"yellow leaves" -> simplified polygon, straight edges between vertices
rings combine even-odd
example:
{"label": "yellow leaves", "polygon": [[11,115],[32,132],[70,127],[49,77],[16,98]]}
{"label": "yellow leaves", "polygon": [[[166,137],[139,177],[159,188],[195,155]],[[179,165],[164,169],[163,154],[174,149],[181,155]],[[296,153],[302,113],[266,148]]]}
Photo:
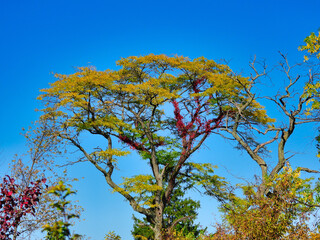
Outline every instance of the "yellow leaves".
{"label": "yellow leaves", "polygon": [[264,110],[264,107],[259,104],[259,103],[254,100],[251,104],[250,106],[252,110],[250,111],[246,111],[246,115],[248,116],[252,116],[254,119],[256,121],[263,124],[266,124],[275,122],[275,119],[269,118],[267,115],[266,110]]}
{"label": "yellow leaves", "polygon": [[[121,86],[123,90],[129,93],[143,94],[157,97],[156,103],[160,103],[164,99],[178,98],[178,91],[184,92],[184,89],[181,89],[183,82],[180,80],[187,81],[204,78],[211,84],[211,89],[204,93],[204,95],[212,94],[218,91],[229,94],[236,94],[235,88],[242,87],[232,79],[230,75],[231,71],[227,65],[218,64],[212,60],[205,59],[204,57],[196,58],[193,61],[187,58],[175,56],[176,57],[169,57],[165,55],[155,55],[151,54],[143,57],[131,57],[118,61],[118,65],[122,66],[127,70],[120,73],[128,82]],[[175,92],[170,90],[170,86],[178,90]]]}
{"label": "yellow leaves", "polygon": [[[231,71],[227,65],[220,64],[202,57],[192,60],[186,57],[159,55],[150,54],[150,55],[139,57],[134,56],[122,59],[116,63],[124,68],[117,71],[98,71],[92,67],[84,67],[78,68],[78,72],[68,75],[56,74],[57,81],[51,84],[51,88],[42,90],[45,93],[37,98],[46,101],[52,98],[56,109],[60,107],[81,108],[87,108],[91,101],[99,102],[102,106],[105,101],[109,101],[108,97],[113,98],[117,96],[129,99],[143,105],[158,105],[175,98],[179,98],[179,94],[185,92],[187,86],[186,81],[195,81],[195,79],[205,78],[209,85],[201,95],[208,96],[218,92],[230,96],[236,96],[248,80],[239,76],[232,76]],[[51,111],[48,107],[47,111]]]}
{"label": "yellow leaves", "polygon": [[112,190],[112,193],[118,192],[118,193],[122,194],[126,195],[124,194],[128,194],[128,193],[124,188],[120,187],[116,186],[118,187],[114,187]]}
{"label": "yellow leaves", "polygon": [[108,159],[114,157],[112,156],[116,156],[121,157],[119,156],[124,156],[130,153],[129,151],[125,151],[118,149],[106,149],[108,150],[101,151],[97,153],[97,155],[104,159]]}
{"label": "yellow leaves", "polygon": [[136,239],[143,240],[148,240],[148,238],[141,235],[134,235],[135,240]]}
{"label": "yellow leaves", "polygon": [[162,190],[162,188],[156,184],[152,184],[153,177],[150,175],[136,175],[136,176],[129,178],[124,178],[124,182],[121,184],[123,185],[125,190],[129,192],[140,194],[143,192],[151,192],[158,191]]}
{"label": "yellow leaves", "polygon": [[110,232],[110,231],[105,235],[104,240],[121,240],[121,237],[118,235],[113,231]]}
{"label": "yellow leaves", "polygon": [[192,61],[188,59],[186,59],[180,63],[181,64],[174,66],[176,67],[182,71],[190,76],[195,75],[200,77],[206,77],[208,73],[229,73],[231,72],[228,66],[227,65],[219,64],[212,60],[209,60],[203,57],[198,57],[200,58],[197,58]]}
{"label": "yellow leaves", "polygon": [[209,163],[198,163],[190,162],[189,164],[195,169],[196,169],[201,172],[207,172],[205,171],[212,172],[213,172],[213,169],[216,168],[217,168],[217,167]]}
{"label": "yellow leaves", "polygon": [[74,103],[80,105],[83,100],[88,97],[89,94],[94,94],[103,87],[106,88],[112,85],[112,83],[118,79],[115,73],[108,70],[103,72],[97,70],[93,68],[85,67],[87,68],[78,68],[79,72],[69,75],[55,74],[55,76],[58,80],[56,82],[52,83],[50,88],[41,90],[41,91],[46,93],[41,95],[37,98],[40,100],[44,100],[45,98],[52,97],[59,99],[59,101],[56,105],[60,106],[64,106],[70,103],[70,104]]}
{"label": "yellow leaves", "polygon": [[65,194],[67,196],[76,192],[72,191],[71,192],[71,188],[67,187],[64,183],[63,181],[58,181],[60,182],[56,185],[50,188],[51,189],[46,192],[48,193],[52,193],[58,196],[62,196],[62,194]]}
{"label": "yellow leaves", "polygon": [[210,82],[211,87],[207,88],[204,92],[199,95],[204,96],[208,96],[216,93],[217,92],[227,94],[230,98],[230,96],[234,96],[238,91],[238,86],[237,84],[231,76],[227,73],[216,73],[209,72],[205,73],[205,75],[206,79],[207,77],[209,84]]}
{"label": "yellow leaves", "polygon": [[320,240],[320,233],[312,232],[310,234],[311,240]]}
{"label": "yellow leaves", "polygon": [[[234,239],[304,239],[306,238],[294,237],[290,234],[296,230],[300,230],[305,226],[306,217],[312,213],[310,207],[313,203],[312,189],[308,179],[301,179],[299,169],[293,170],[290,166],[286,166],[281,172],[272,179],[267,178],[265,187],[269,190],[267,196],[257,197],[255,186],[246,186],[242,187],[245,198],[237,198],[231,199],[231,202],[225,206],[225,210],[226,214],[225,219],[228,221],[230,229],[235,230],[237,237]],[[292,236],[287,238],[288,235]]]}
{"label": "yellow leaves", "polygon": [[106,128],[111,129],[117,132],[121,133],[120,128],[132,131],[134,131],[131,125],[121,120],[114,116],[108,115],[94,119],[89,119],[86,121],[83,116],[78,114],[73,114],[75,115],[68,120],[67,120],[71,127],[72,126],[76,126],[81,129],[102,128]]}
{"label": "yellow leaves", "polygon": [[307,111],[304,113],[308,116],[312,114],[314,110],[319,110],[320,108],[319,95],[320,85],[320,81],[313,83],[307,83],[304,88],[305,88],[305,93],[303,97],[305,98],[309,98],[309,100],[305,103],[310,106],[305,110]]}
{"label": "yellow leaves", "polygon": [[122,58],[121,60],[117,61],[117,65],[121,66],[125,68],[133,68],[142,65],[152,64],[155,65],[164,65],[177,66],[182,63],[189,60],[188,58],[180,56],[169,57],[169,56],[162,54],[159,55],[149,54],[150,55],[137,57],[138,56],[133,56],[126,58]]}
{"label": "yellow leaves", "polygon": [[312,206],[313,200],[313,192],[309,189],[311,189],[311,187],[310,183],[311,179],[304,179],[300,178],[300,169],[298,168],[294,171],[289,165],[284,167],[282,172],[276,175],[273,180],[269,179],[269,181],[268,186],[274,189],[280,194],[289,199],[289,198],[293,199],[298,200],[302,203],[303,202],[307,203]]}
{"label": "yellow leaves", "polygon": [[172,83],[174,80],[174,78],[168,78],[168,74],[165,78],[156,78],[150,77],[145,79],[143,82],[139,83],[126,83],[122,85],[119,85],[124,92],[134,95],[131,97],[142,104],[159,104],[165,100],[167,99],[171,99],[177,97],[177,95],[174,91],[170,91],[170,89],[166,87],[166,85]]}
{"label": "yellow leaves", "polygon": [[128,194],[134,194],[143,195],[143,197],[141,198],[136,198],[137,202],[141,205],[143,205],[153,208],[151,207],[156,207],[156,205],[154,201],[153,192],[159,191],[163,188],[159,186],[158,185],[153,183],[154,178],[150,175],[137,175],[130,178],[128,177],[123,178],[124,180],[122,184],[123,188],[115,189],[113,190],[120,192],[124,192]]}
{"label": "yellow leaves", "polygon": [[[320,59],[320,30],[318,33],[318,37],[313,31],[310,35],[311,36],[306,37],[304,41],[306,45],[302,46],[299,47],[299,50],[302,51],[307,51],[309,54],[314,55],[319,59]],[[307,61],[309,60],[309,58],[308,56],[304,56],[304,60]]]}

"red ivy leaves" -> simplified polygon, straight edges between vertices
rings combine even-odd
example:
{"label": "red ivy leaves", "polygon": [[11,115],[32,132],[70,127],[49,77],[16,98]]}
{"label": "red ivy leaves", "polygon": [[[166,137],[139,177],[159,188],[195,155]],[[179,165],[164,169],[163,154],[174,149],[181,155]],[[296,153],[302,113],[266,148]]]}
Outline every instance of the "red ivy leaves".
{"label": "red ivy leaves", "polygon": [[[195,139],[199,136],[203,134],[209,134],[215,129],[219,127],[223,118],[223,112],[220,112],[219,116],[215,118],[208,120],[203,114],[208,112],[209,100],[213,97],[209,95],[208,99],[203,98],[199,97],[195,97],[192,111],[188,110],[188,114],[187,115],[190,120],[188,121],[181,113],[180,109],[179,104],[176,100],[171,100],[174,108],[174,114],[176,122],[176,127],[178,134],[182,139],[185,151],[191,149]],[[194,80],[192,84],[192,89],[194,93],[199,93],[201,85],[205,80],[205,77]],[[185,152],[181,153],[185,155]]]}
{"label": "red ivy leaves", "polygon": [[[192,111],[188,111],[189,123],[181,113],[180,107],[178,102],[174,99],[171,101],[173,105],[174,109],[174,114],[176,122],[176,127],[178,134],[182,139],[183,144],[184,148],[182,155],[184,155],[187,151],[191,149],[194,142],[197,137],[204,134],[210,134],[214,129],[219,128],[221,123],[224,116],[222,110],[218,117],[208,120],[205,115],[210,114],[208,107],[213,96],[208,96],[207,98],[195,97],[194,100]],[[147,151],[143,143],[140,143],[131,138],[124,135],[119,135],[118,138],[123,142],[129,145],[131,149],[141,151]],[[191,86],[194,93],[200,93],[202,84],[203,84],[207,78],[203,77],[197,79],[192,82]],[[166,144],[162,141],[158,142],[153,145],[157,147]]]}
{"label": "red ivy leaves", "polygon": [[120,140],[129,145],[131,149],[136,150],[146,151],[145,150],[145,149],[143,145],[143,144],[136,142],[132,140],[126,136],[122,135],[120,135],[119,138]]}
{"label": "red ivy leaves", "polygon": [[200,88],[199,85],[204,82],[205,78],[203,77],[201,78],[199,78],[194,81],[193,80],[192,86],[193,90],[195,93],[199,93],[200,92]]}
{"label": "red ivy leaves", "polygon": [[183,118],[180,112],[180,110],[178,102],[176,100],[172,100],[172,101],[174,108],[174,113],[176,121],[176,125],[179,135],[183,137],[184,136],[186,135],[187,131],[185,124],[183,122]]}
{"label": "red ivy leaves", "polygon": [[[118,138],[123,142],[129,145],[130,147],[130,149],[134,150],[143,151],[147,151],[147,149],[145,148],[143,143],[140,143],[133,140],[128,137],[123,135],[119,135]],[[156,143],[154,143],[154,146],[157,147],[165,145],[164,141],[160,141]]]}
{"label": "red ivy leaves", "polygon": [[[176,177],[185,162],[188,158],[192,152],[192,148],[195,141],[199,136],[203,136],[202,141],[215,129],[219,128],[222,121],[224,117],[224,112],[220,109],[219,115],[217,117],[213,117],[209,107],[212,96],[195,96],[188,104],[184,103],[190,99],[183,99],[178,102],[174,99],[171,101],[173,105],[175,122],[177,133],[182,141],[182,149],[181,153],[180,158],[171,177],[169,181],[169,186],[171,186],[171,190],[166,193],[166,197],[168,203],[171,198],[172,190],[175,185]],[[192,89],[193,93],[201,93],[201,88],[204,84],[205,78],[200,78],[192,82]],[[183,110],[186,114],[180,113],[182,112],[178,104],[183,104],[185,108]]]}
{"label": "red ivy leaves", "polygon": [[34,214],[35,210],[35,206],[38,204],[41,193],[41,185],[46,183],[46,179],[39,180],[35,182],[31,182],[30,186],[26,186],[22,192],[18,193],[18,185],[16,184],[14,179],[7,175],[7,176],[3,178],[3,183],[0,184],[0,240],[10,239],[10,235],[15,234],[15,231],[20,222],[22,217],[29,213]]}

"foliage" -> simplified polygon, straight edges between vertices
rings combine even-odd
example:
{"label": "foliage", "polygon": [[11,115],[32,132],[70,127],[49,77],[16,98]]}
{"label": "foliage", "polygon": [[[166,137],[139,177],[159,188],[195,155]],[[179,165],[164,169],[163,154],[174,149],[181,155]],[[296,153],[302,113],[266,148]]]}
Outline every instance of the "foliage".
{"label": "foliage", "polygon": [[[195,224],[194,220],[197,215],[197,211],[200,207],[200,201],[195,201],[190,198],[185,198],[185,193],[186,189],[183,189],[180,184],[173,192],[171,201],[164,211],[163,228],[166,229],[166,234],[170,235],[174,232],[180,232],[184,236],[192,234],[196,237],[200,235],[200,233],[204,232],[205,230],[201,228],[199,224]],[[133,216],[134,224],[132,234],[137,240],[141,239],[142,240],[146,239],[149,240],[154,239],[154,233],[148,225],[147,221],[144,217],[143,221],[140,220]],[[174,226],[171,224],[175,222]],[[179,219],[181,221],[175,221]]]}
{"label": "foliage", "polygon": [[167,240],[195,240],[195,239],[199,240],[203,239],[204,235],[195,234],[194,232],[186,232],[182,230],[178,230],[176,229],[172,231],[165,231],[164,236],[165,236],[164,239]]}
{"label": "foliage", "polygon": [[39,198],[42,193],[42,186],[46,181],[46,179],[39,180],[35,182],[30,182],[30,184],[26,186],[23,186],[23,191],[21,192],[18,191],[19,186],[15,183],[15,179],[7,175],[7,176],[3,178],[3,181],[0,185],[1,192],[0,195],[0,238],[5,240],[10,239],[16,239],[19,234],[20,234],[17,229],[21,221],[24,216],[29,214],[34,215],[35,211],[35,208],[39,202]]}
{"label": "foliage", "polygon": [[104,240],[121,240],[121,237],[118,235],[113,231],[109,232],[108,232],[105,237]]}
{"label": "foliage", "polygon": [[[201,229],[200,225],[193,223],[197,215],[197,211],[200,207],[200,202],[184,197],[187,191],[192,188],[200,186],[209,191],[210,189],[210,195],[215,197],[220,201],[226,197],[226,190],[227,183],[222,179],[225,179],[214,174],[214,166],[210,164],[201,164],[189,161],[191,162],[186,163],[177,177],[176,186],[173,192],[169,203],[164,210],[163,215],[163,233],[165,238],[175,234],[179,233],[179,236],[191,236],[198,237],[200,234],[205,232],[205,229]],[[134,228],[131,234],[137,239],[154,239],[154,233],[146,218],[144,217],[142,221],[134,216]],[[158,159],[164,161],[169,166],[177,161],[179,156],[172,152],[159,151],[157,154],[159,154]],[[152,204],[155,199],[145,194],[140,194],[141,201],[146,202],[145,198]]]}
{"label": "foliage", "polygon": [[[315,55],[319,60],[320,56],[320,30],[318,33],[318,37],[313,31],[309,36],[306,37],[304,41],[306,45],[302,46],[299,47],[299,50],[308,52],[309,55]],[[309,60],[309,56],[305,56],[305,59],[306,61]]]}
{"label": "foliage", "polygon": [[[318,96],[316,98],[312,98],[308,101],[309,107],[307,114],[310,115],[314,112],[316,112],[315,117],[319,117],[320,102],[319,95],[320,83],[318,67],[319,65],[319,61],[315,64],[313,64],[313,68],[309,70],[311,75],[315,76],[315,81],[311,81],[306,84],[305,89],[307,90],[306,95],[309,96],[313,94]],[[307,37],[306,37],[304,41],[306,45],[302,46],[299,47],[299,50],[307,52],[307,55],[304,56],[305,60],[310,62],[309,60],[313,57],[315,57],[318,61],[320,58],[320,31],[318,31],[318,35],[315,35],[317,34],[313,32]],[[316,138],[317,142],[318,142],[317,146],[318,150],[318,157],[320,157],[320,136],[319,134]]]}
{"label": "foliage", "polygon": [[51,204],[55,209],[61,213],[62,219],[53,223],[52,225],[47,224],[43,226],[43,232],[47,232],[46,239],[49,240],[59,240],[72,239],[72,240],[81,238],[81,236],[77,234],[71,234],[69,227],[71,226],[70,220],[74,218],[79,218],[78,214],[68,213],[66,209],[71,202],[65,199],[70,195],[76,193],[69,188],[60,180],[59,184],[51,188],[48,192],[49,193],[54,195],[60,199],[56,202]]}
{"label": "foliage", "polygon": [[318,203],[311,183],[311,179],[304,179],[300,178],[300,169],[292,171],[291,167],[285,167],[281,173],[277,174],[273,180],[269,179],[267,183],[269,191],[267,195],[262,197],[257,197],[254,186],[242,186],[244,198],[233,195],[228,202],[224,204],[221,208],[224,214],[224,225],[217,225],[217,232],[212,239],[306,239],[311,239],[310,235],[316,236],[317,234],[307,223],[307,221],[314,210]]}

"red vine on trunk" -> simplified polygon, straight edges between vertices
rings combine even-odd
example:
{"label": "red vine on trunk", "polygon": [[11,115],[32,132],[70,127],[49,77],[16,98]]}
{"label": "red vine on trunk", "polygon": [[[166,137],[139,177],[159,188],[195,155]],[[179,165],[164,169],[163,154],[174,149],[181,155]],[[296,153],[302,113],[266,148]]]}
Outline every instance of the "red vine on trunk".
{"label": "red vine on trunk", "polygon": [[[174,109],[174,114],[176,122],[176,127],[178,134],[182,139],[183,146],[185,150],[182,154],[191,149],[195,139],[201,135],[205,134],[209,134],[215,129],[219,128],[221,123],[224,116],[223,112],[221,110],[219,116],[208,120],[202,113],[210,114],[208,107],[212,98],[210,95],[208,98],[197,96],[193,98],[195,103],[193,109],[188,111],[189,121],[181,114],[181,110],[178,102],[174,99],[172,102]],[[205,77],[194,80],[192,86],[193,93],[201,93],[201,88],[200,90],[201,84],[205,81]]]}

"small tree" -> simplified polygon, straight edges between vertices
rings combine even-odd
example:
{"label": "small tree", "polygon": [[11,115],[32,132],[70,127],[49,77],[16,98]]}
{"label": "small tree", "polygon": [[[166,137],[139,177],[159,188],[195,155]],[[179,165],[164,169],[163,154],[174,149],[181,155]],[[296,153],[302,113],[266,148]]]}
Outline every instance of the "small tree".
{"label": "small tree", "polygon": [[[58,168],[56,163],[53,160],[53,156],[59,156],[60,152],[56,143],[57,139],[50,134],[51,130],[47,125],[43,124],[41,125],[37,125],[38,129],[35,129],[31,127],[26,131],[23,132],[26,140],[26,145],[29,150],[25,155],[15,157],[9,166],[10,172],[10,176],[15,179],[15,183],[17,184],[17,194],[22,194],[24,190],[25,186],[29,186],[31,182],[35,182],[39,179],[45,178],[47,187],[49,188],[56,185],[61,179],[65,182],[71,182],[73,179],[68,178],[64,169]],[[25,240],[28,239],[34,239],[44,224],[51,224],[61,217],[61,213],[52,207],[51,203],[57,201],[56,197],[44,191],[41,195],[33,213],[25,215],[22,217],[17,231],[20,233],[17,239]],[[81,207],[71,204],[69,206],[75,214],[80,214]]]}
{"label": "small tree", "polygon": [[221,209],[224,213],[224,225],[218,225],[217,232],[212,239],[289,239],[313,239],[311,235],[319,237],[315,229],[311,229],[307,222],[318,203],[318,190],[313,189],[310,179],[304,179],[300,178],[300,169],[292,171],[291,167],[285,167],[281,173],[275,175],[273,179],[267,179],[265,183],[269,190],[268,196],[258,197],[256,194],[255,186],[243,186],[244,199],[234,195],[230,197],[230,201],[224,204]]}
{"label": "small tree", "polygon": [[64,240],[68,239],[73,240],[82,238],[77,234],[71,234],[69,227],[71,226],[70,220],[74,218],[79,218],[79,216],[73,213],[67,212],[68,206],[71,202],[66,200],[68,196],[76,193],[69,188],[60,180],[59,184],[51,188],[47,193],[52,194],[58,197],[58,201],[51,204],[56,210],[60,212],[61,219],[56,221],[51,225],[47,224],[43,226],[43,232],[47,232],[45,240]]}

